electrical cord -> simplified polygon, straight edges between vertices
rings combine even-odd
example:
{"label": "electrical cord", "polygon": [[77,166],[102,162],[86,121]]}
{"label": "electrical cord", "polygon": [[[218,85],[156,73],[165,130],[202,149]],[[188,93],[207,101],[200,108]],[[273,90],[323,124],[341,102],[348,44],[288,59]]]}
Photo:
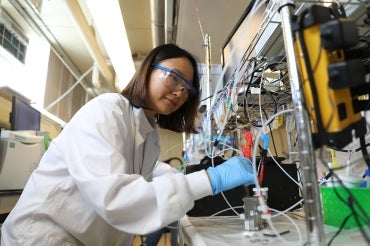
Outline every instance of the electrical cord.
{"label": "electrical cord", "polygon": [[284,216],[292,223],[295,228],[298,235],[298,243],[297,242],[289,241],[285,240],[280,234],[274,226],[271,220],[271,216],[269,216],[270,218],[266,221],[269,221],[269,225],[272,229],[278,238],[283,242],[290,245],[295,245],[303,245],[303,240],[302,233],[296,222],[289,216],[285,213],[280,213],[280,211],[271,208],[269,209],[273,212],[278,212],[278,214]]}
{"label": "electrical cord", "polygon": [[[275,154],[277,156],[278,154],[275,142],[274,135],[275,134],[271,134],[271,138]],[[268,124],[269,130],[269,132],[272,132],[271,124]],[[263,110],[264,113],[267,119],[267,115],[265,111]],[[271,152],[270,155],[272,156],[274,155],[271,155]],[[275,114],[277,111],[276,109],[276,111]]]}
{"label": "electrical cord", "polygon": [[[363,236],[365,240],[368,244],[369,246],[370,244],[370,239],[364,229],[359,220],[360,219],[358,215],[357,217],[357,213],[353,206],[351,199],[350,201],[350,205],[353,212],[354,210],[355,215],[354,218],[357,225]],[[370,225],[369,221],[367,224],[370,226]]]}
{"label": "electrical cord", "polygon": [[337,188],[334,184],[333,189],[333,190],[339,200],[343,203],[348,206],[348,207],[352,212],[358,226],[364,238],[368,243],[370,246],[370,240],[366,234],[363,230],[362,227],[358,221],[359,216],[355,209],[354,208],[354,204],[365,219],[362,220],[366,223],[364,224],[370,226],[370,218],[366,211],[361,205],[358,201],[353,195],[350,189],[345,186],[337,175],[333,172],[332,171],[332,175],[337,179],[340,184],[340,185],[347,194],[348,196],[347,200],[346,200],[341,196],[337,190]]}
{"label": "electrical cord", "polygon": [[[316,106],[320,105],[314,81],[315,81],[313,74],[313,72],[310,65],[310,60],[308,56],[308,52],[305,41],[304,40],[302,29],[301,27],[298,32],[297,30],[299,43],[300,43],[302,51],[306,69],[308,77],[308,81],[310,85],[312,96],[313,101]],[[316,125],[318,129],[318,132],[324,132],[324,129],[322,125],[322,120],[321,113],[319,109],[316,109],[315,113],[316,119]],[[302,27],[302,26],[305,16],[309,13],[307,8],[302,13],[298,18],[298,22],[299,26]],[[321,144],[324,140],[325,139],[320,139]],[[306,111],[310,112],[312,111],[308,110]]]}
{"label": "electrical cord", "polygon": [[[215,149],[217,146],[219,144],[221,135],[222,135],[223,129],[219,131],[219,134],[216,138],[216,142],[215,140],[214,143],[212,147],[211,153],[208,155],[211,159],[213,162],[213,158],[215,155]],[[271,124],[272,121],[277,115],[285,113],[290,113],[294,110],[290,109],[289,110],[285,110],[278,113],[274,115],[269,119],[265,122],[264,123],[265,128],[267,125]],[[227,209],[220,211],[213,215],[211,216],[214,216],[225,211],[226,210],[232,210],[236,207],[232,207],[228,202],[229,208],[228,207]],[[237,149],[232,148],[234,147],[229,146],[229,148],[224,149],[227,150],[233,149],[238,153],[241,155],[243,154]],[[226,202],[227,200],[227,199],[223,194],[223,196]],[[234,209],[234,213],[237,215],[238,214]],[[261,129],[259,133],[260,135],[262,129]],[[255,157],[256,156],[254,152],[254,159]],[[258,145],[255,145],[255,149],[256,147]],[[255,164],[254,162],[254,166],[255,167]],[[256,138],[259,139],[259,137]],[[214,165],[214,164],[215,163],[211,164]],[[294,206],[296,206],[295,203]],[[255,162],[255,160],[253,161]],[[254,170],[256,169],[254,168]],[[299,202],[301,202],[300,200]],[[284,240],[283,238],[282,240]]]}
{"label": "electrical cord", "polygon": [[235,212],[237,216],[239,216],[239,212],[238,214],[235,209],[239,209],[244,207],[242,206],[237,206],[233,207],[230,207],[219,211],[209,216],[210,217],[214,217],[225,212],[230,211],[228,210],[233,210],[234,214]]}
{"label": "electrical cord", "polygon": [[344,220],[342,222],[339,228],[339,229],[333,236],[329,241],[327,245],[328,246],[330,246],[334,240],[340,233],[344,228],[344,227],[347,222],[353,215],[353,213],[350,213],[350,214],[346,216]]}
{"label": "electrical cord", "polygon": [[[220,193],[225,201],[226,203],[229,207],[235,214],[235,215],[239,215],[239,214],[233,207],[228,200],[223,191],[220,192]],[[214,162],[214,156],[215,158],[214,154],[215,148],[217,145],[214,145],[213,149],[212,150],[212,158],[211,156],[212,167],[215,167]],[[242,152],[239,150],[236,151],[240,153],[238,154],[241,156],[243,156]],[[221,132],[218,138],[218,140],[219,140],[221,136]],[[233,148],[229,146],[230,148],[235,149]]]}
{"label": "electrical cord", "polygon": [[272,154],[270,150],[268,148],[268,152],[271,157],[273,160],[275,164],[276,165],[280,168],[283,173],[292,181],[300,188],[302,188],[302,185],[299,183],[288,173],[287,172],[275,158]]}
{"label": "electrical cord", "polygon": [[275,215],[271,215],[272,218],[278,216],[282,214],[284,214],[288,212],[292,209],[299,205],[300,204],[305,200],[303,199],[300,200],[292,205],[288,208],[282,211],[281,211],[274,209],[272,210],[276,212],[276,214]]}
{"label": "electrical cord", "polygon": [[361,147],[361,151],[363,155],[365,162],[368,167],[369,170],[370,168],[370,157],[368,152],[367,151],[366,145],[365,138],[366,137],[362,136],[359,138]]}
{"label": "electrical cord", "polygon": [[[253,155],[252,162],[255,180],[256,188],[256,195],[258,198],[260,205],[260,207],[266,209],[267,207],[266,203],[262,196],[261,195],[261,188],[259,183],[258,182],[256,166],[256,157],[258,145],[256,144],[255,143],[253,150]],[[262,132],[263,127],[264,127],[268,124],[277,116],[282,114],[289,113],[293,112],[293,109],[286,109],[288,110],[283,110],[273,115],[265,122],[263,126],[258,132],[256,139],[260,139]],[[288,242],[280,236],[279,232],[278,232],[274,226],[270,216],[266,215],[266,218],[265,218],[269,225],[277,236],[278,236],[278,238],[284,242],[289,244],[291,242]]]}
{"label": "electrical cord", "polygon": [[[234,96],[238,93],[237,86],[239,83],[239,86],[243,84],[242,82],[244,77],[242,73],[241,77],[237,72],[239,72],[244,66],[245,62],[249,61],[245,58],[246,53],[245,53],[242,59],[242,60],[234,70],[233,74],[230,77],[225,86],[223,86],[222,93],[218,97],[213,100],[212,106],[209,110],[209,114],[210,116],[212,111],[214,114],[218,107],[220,107],[222,101],[226,98],[235,98]],[[251,11],[252,14],[255,11],[263,5],[262,3],[257,4],[259,5],[254,5]],[[226,105],[226,110],[228,111],[221,115],[224,116],[228,117],[230,112],[230,107],[227,107],[230,105]],[[221,121],[220,131],[222,132],[226,121],[222,122]],[[225,70],[227,66],[225,66],[223,72],[224,75],[225,71]],[[232,50],[231,54],[233,54],[235,47]],[[221,80],[219,80],[217,84],[220,84]],[[231,88],[229,90],[229,88],[231,84]],[[228,94],[231,93],[231,96]],[[214,117],[215,119],[218,117]],[[217,124],[220,122],[216,122]]]}

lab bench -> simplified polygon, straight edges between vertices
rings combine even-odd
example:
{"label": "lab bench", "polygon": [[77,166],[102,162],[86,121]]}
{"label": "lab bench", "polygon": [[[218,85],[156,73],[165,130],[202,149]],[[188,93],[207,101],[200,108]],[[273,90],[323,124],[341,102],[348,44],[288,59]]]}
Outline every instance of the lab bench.
{"label": "lab bench", "polygon": [[[244,228],[244,220],[236,216],[193,217],[185,216],[180,220],[179,227],[180,246],[204,246],[209,245],[218,246],[231,245],[235,246],[242,245],[253,245],[257,246],[262,245],[284,246],[289,245],[305,245],[307,237],[305,219],[301,216],[288,216],[292,221],[284,216],[279,216],[272,218],[273,225],[281,235],[282,239],[277,238],[269,226],[259,231],[246,231]],[[344,245],[359,246],[363,246],[368,245],[362,235],[358,228],[343,229],[333,241],[331,245],[340,246]],[[340,228],[326,225],[324,227],[325,231],[326,245]]]}

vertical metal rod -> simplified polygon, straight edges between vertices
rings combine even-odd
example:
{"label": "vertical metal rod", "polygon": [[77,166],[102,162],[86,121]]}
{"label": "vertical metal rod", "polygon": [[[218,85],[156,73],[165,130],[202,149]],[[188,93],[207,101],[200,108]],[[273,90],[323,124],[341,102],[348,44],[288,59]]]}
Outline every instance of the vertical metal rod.
{"label": "vertical metal rod", "polygon": [[[210,90],[211,90],[210,86],[210,82],[211,64],[211,39],[209,35],[207,34],[206,33],[204,43],[205,41],[205,48],[206,52],[205,56],[206,70],[206,77],[205,81],[206,85],[206,95],[208,98],[211,94]],[[210,101],[212,100],[207,100],[207,109],[210,109]]]}
{"label": "vertical metal rod", "polygon": [[[206,50],[205,57],[206,70],[205,85],[206,92],[205,96],[208,98],[207,101],[206,105],[207,107],[207,111],[210,112],[211,106],[211,97],[210,99],[211,93],[211,87],[210,85],[211,81],[210,77],[211,71],[211,38],[209,34],[205,34],[204,42],[205,50]],[[206,134],[209,138],[210,141],[212,141],[212,132],[213,134],[212,127],[212,122],[210,119],[208,122],[207,130],[207,134]]]}
{"label": "vertical metal rod", "polygon": [[294,7],[294,2],[291,0],[282,0],[280,4],[279,11],[282,23],[283,36],[286,55],[293,102],[295,110],[295,117],[298,136],[299,158],[302,170],[303,194],[305,202],[304,204],[304,208],[306,216],[307,236],[307,244],[316,246],[325,245],[325,235],[323,227],[323,219],[321,207],[321,201],[319,191],[314,151],[311,136],[310,121],[306,110],[303,105],[303,98],[302,91],[300,87],[296,57],[295,58],[294,43],[291,22],[291,11]]}
{"label": "vertical metal rod", "polygon": [[291,113],[287,114],[286,115],[286,131],[288,144],[289,162],[289,163],[293,163],[295,159],[295,156],[293,152],[294,151],[292,131],[293,127],[293,119],[294,115]]}

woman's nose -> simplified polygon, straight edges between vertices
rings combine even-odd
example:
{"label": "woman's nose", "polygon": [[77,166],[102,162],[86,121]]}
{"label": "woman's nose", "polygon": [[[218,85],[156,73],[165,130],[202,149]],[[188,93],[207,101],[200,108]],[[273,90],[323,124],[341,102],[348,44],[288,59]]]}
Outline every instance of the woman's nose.
{"label": "woman's nose", "polygon": [[185,92],[185,88],[178,88],[178,89],[173,91],[173,95],[174,93],[177,97],[181,97],[184,96]]}

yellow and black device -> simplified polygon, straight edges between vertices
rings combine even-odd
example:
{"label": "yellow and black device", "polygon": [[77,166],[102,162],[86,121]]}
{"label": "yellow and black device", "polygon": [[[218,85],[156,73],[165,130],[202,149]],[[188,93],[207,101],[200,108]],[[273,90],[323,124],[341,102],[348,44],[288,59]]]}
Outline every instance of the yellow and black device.
{"label": "yellow and black device", "polygon": [[310,117],[313,136],[314,147],[317,148],[323,145],[327,145],[335,149],[341,149],[352,141],[352,132],[355,132],[356,137],[360,137],[366,135],[366,121],[362,116],[358,101],[362,93],[369,94],[368,85],[365,80],[366,76],[365,69],[360,59],[352,58],[346,60],[347,51],[354,47],[359,41],[356,24],[347,18],[335,17],[330,8],[319,5],[314,5],[304,11],[298,16],[293,16],[293,30],[295,41],[294,45],[299,73],[303,91],[306,108]]}

